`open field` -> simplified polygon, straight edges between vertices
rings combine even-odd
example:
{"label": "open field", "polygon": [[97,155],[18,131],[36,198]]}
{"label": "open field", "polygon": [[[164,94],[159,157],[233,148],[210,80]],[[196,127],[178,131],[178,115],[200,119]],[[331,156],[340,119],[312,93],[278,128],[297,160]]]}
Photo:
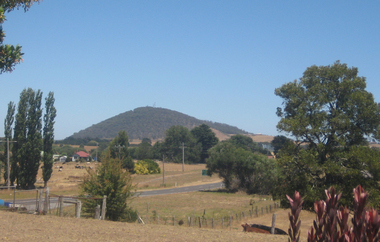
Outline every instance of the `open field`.
{"label": "open field", "polygon": [[[57,163],[53,166],[53,172],[51,178],[48,183],[48,185],[52,194],[61,195],[74,195],[78,194],[78,186],[81,181],[81,177],[86,174],[86,169],[75,169],[76,164],[89,168],[90,167],[96,168],[98,164],[97,162],[85,163],[79,163],[69,162],[65,164]],[[193,185],[221,181],[217,175],[210,177],[201,175],[202,169],[206,169],[205,164],[194,164],[196,165],[185,164],[185,172],[182,172],[182,164],[165,163],[165,180],[166,188],[171,187],[178,186]],[[160,188],[163,180],[163,174],[145,175],[132,175],[133,182],[137,185],[137,189],[142,190]],[[16,199],[30,198],[34,198],[36,191],[30,192],[16,193]],[[7,199],[5,200],[13,199],[13,194],[5,190],[0,190],[0,199]],[[43,187],[42,170],[39,168],[36,185],[38,187]],[[161,169],[163,169],[162,162],[158,162]],[[58,171],[60,166],[62,166],[62,171]]]}
{"label": "open field", "polygon": [[[185,225],[180,226],[149,224],[144,225],[133,223],[128,223],[105,221],[90,219],[80,219],[65,217],[59,217],[51,215],[41,216],[4,211],[0,211],[0,226],[1,230],[0,241],[127,241],[232,241],[263,241],[284,242],[288,240],[287,235],[272,235],[252,233],[243,233],[241,227],[237,225],[235,229],[219,229],[188,227]],[[314,218],[314,214],[302,210],[301,215],[301,241],[306,241],[307,231],[310,227]],[[276,211],[277,218],[276,221],[276,227],[287,231],[289,224],[287,217],[288,210],[280,209]],[[270,226],[272,214],[268,214],[252,219],[242,220],[241,223],[255,223]]]}
{"label": "open field", "polygon": [[241,232],[241,230],[237,231],[204,229],[175,226],[155,225],[151,224],[145,225],[87,219],[63,218],[49,215],[41,216],[22,214],[0,211],[0,226],[1,230],[0,241],[27,241],[31,242],[38,241],[137,241],[142,242],[147,241],[269,241],[278,242],[287,241],[287,237],[278,235],[267,235]]}

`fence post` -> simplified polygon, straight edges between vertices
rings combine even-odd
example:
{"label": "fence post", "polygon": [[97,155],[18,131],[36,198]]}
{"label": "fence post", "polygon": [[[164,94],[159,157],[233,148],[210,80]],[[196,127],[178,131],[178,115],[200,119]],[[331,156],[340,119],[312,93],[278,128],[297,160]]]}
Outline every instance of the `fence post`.
{"label": "fence post", "polygon": [[99,220],[100,218],[100,205],[97,205],[95,211],[95,219]]}
{"label": "fence post", "polygon": [[276,214],[273,214],[272,217],[272,221],[271,234],[275,234],[275,226]]}
{"label": "fence post", "polygon": [[250,216],[252,219],[252,210],[249,210]]}
{"label": "fence post", "polygon": [[49,199],[50,199],[49,195],[50,189],[51,188],[47,187],[45,193],[45,199],[43,213],[46,214],[47,214],[47,213],[49,209],[50,203]]}
{"label": "fence post", "polygon": [[214,229],[214,218],[212,218],[212,229]]}
{"label": "fence post", "polygon": [[266,206],[266,213],[268,213],[268,206]]}
{"label": "fence post", "polygon": [[37,213],[40,214],[42,213],[42,203],[43,189],[40,189],[38,190],[39,194],[38,206],[36,210]]}
{"label": "fence post", "polygon": [[262,207],[261,207],[261,212],[262,216],[264,212],[264,208]]}
{"label": "fence post", "polygon": [[108,196],[104,195],[103,200],[102,207],[101,220],[105,220],[106,214],[106,201],[107,197]]}
{"label": "fence post", "polygon": [[258,216],[258,207],[256,205],[255,212],[257,218]]}
{"label": "fence post", "polygon": [[175,216],[172,216],[173,226],[175,226]]}
{"label": "fence post", "polygon": [[222,217],[222,229],[224,229],[224,217]]}
{"label": "fence post", "polygon": [[146,223],[147,223],[151,222],[149,220],[149,204],[147,201],[147,212],[146,219]]}
{"label": "fence post", "polygon": [[60,207],[59,212],[59,216],[62,217],[63,215],[63,197],[61,196],[59,196],[59,209]]}
{"label": "fence post", "polygon": [[231,231],[232,223],[232,215],[230,215],[229,222],[230,229]]}
{"label": "fence post", "polygon": [[242,218],[245,218],[245,215],[243,211],[242,214]]}
{"label": "fence post", "polygon": [[13,204],[13,210],[14,208],[13,212],[15,209],[15,202],[16,198],[15,200],[16,194],[16,185],[14,185],[14,191]]}
{"label": "fence post", "polygon": [[188,225],[190,228],[191,224],[191,218],[192,217],[188,216]]}
{"label": "fence post", "polygon": [[81,202],[79,199],[75,205],[76,213],[76,218],[80,218],[81,214]]}
{"label": "fence post", "polygon": [[203,228],[202,227],[201,217],[197,217],[199,218],[199,228]]}

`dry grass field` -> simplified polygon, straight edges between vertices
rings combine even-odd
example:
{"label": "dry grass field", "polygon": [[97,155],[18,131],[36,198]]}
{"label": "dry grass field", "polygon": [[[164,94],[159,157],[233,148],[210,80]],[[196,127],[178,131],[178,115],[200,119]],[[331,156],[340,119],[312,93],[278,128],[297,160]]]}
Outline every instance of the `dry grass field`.
{"label": "dry grass field", "polygon": [[[53,172],[50,180],[49,180],[48,185],[52,194],[61,195],[74,195],[78,194],[78,186],[81,181],[81,178],[87,173],[85,169],[78,169],[74,166],[79,165],[88,168],[92,167],[94,170],[98,164],[97,162],[85,163],[78,163],[70,162],[63,164],[57,162],[53,167]],[[217,175],[210,177],[201,175],[202,169],[206,169],[205,164],[194,164],[196,165],[185,164],[185,172],[182,172],[182,164],[165,163],[165,180],[166,188],[170,187],[192,185],[221,181]],[[140,175],[134,174],[132,176],[133,182],[137,185],[137,189],[140,190],[155,189],[160,188],[163,180],[163,174],[145,175]],[[17,199],[28,198],[32,198],[36,195],[34,191],[30,192],[17,193]],[[0,190],[0,199],[4,199],[8,200],[13,199],[13,194],[11,194],[5,190]],[[44,185],[42,177],[42,169],[39,169],[36,185],[37,187],[41,187]],[[163,169],[162,162],[158,162],[162,171]]]}
{"label": "dry grass field", "polygon": [[31,215],[0,211],[0,241],[26,241],[30,242],[39,241],[137,241],[141,242],[160,241],[269,241],[278,242],[287,241],[287,236],[275,235],[268,235],[252,233],[246,233],[239,231],[191,228],[182,226],[175,226],[148,224],[148,225],[135,224],[87,219],[79,219],[63,217],[62,218],[50,215],[42,216]]}
{"label": "dry grass field", "polygon": [[[256,207],[264,207],[274,203],[267,196],[252,196],[241,193],[232,194],[206,191],[147,197],[135,197],[129,205],[138,211],[142,218],[149,224],[123,223],[119,222],[101,221],[90,219],[76,219],[71,217],[59,217],[51,215],[41,216],[22,214],[4,211],[0,211],[0,241],[45,241],[49,240],[62,241],[194,241],[287,241],[287,236],[246,233],[242,232],[241,223],[253,223],[271,226],[272,213],[277,213],[276,227],[287,231],[289,224],[287,215],[289,210],[278,209],[271,213],[249,217],[249,210]],[[201,177],[201,170],[205,169],[205,165],[185,165],[185,173],[182,172],[182,164],[165,164],[165,180],[167,184],[180,186],[220,181],[219,177]],[[77,195],[80,178],[86,173],[85,169],[75,169],[75,163],[68,163],[63,165],[61,173],[55,168],[49,185],[52,194],[69,195]],[[162,182],[162,174],[145,176],[141,175],[133,175],[134,182],[139,182],[138,189],[150,189],[158,187]],[[203,216],[207,219],[215,218],[215,227],[213,230],[208,222],[207,228],[187,227],[187,217],[197,217]],[[306,241],[307,232],[314,218],[314,214],[304,211],[300,214],[302,219],[301,234],[302,241]],[[240,217],[238,221],[234,220],[231,227],[226,226],[222,230],[221,217],[243,213],[247,215]],[[35,197],[35,190],[24,195],[18,193],[16,198],[29,197]],[[11,194],[7,191],[0,192],[0,198],[7,199]],[[68,207],[65,212],[65,216],[71,216],[73,208]],[[83,163],[79,165],[96,167],[95,163]],[[179,219],[185,221],[184,225],[178,226]],[[38,174],[39,185],[43,185],[40,174]],[[173,215],[175,219],[175,227],[171,223]],[[154,215],[159,216],[158,222],[154,219]],[[249,204],[254,201],[253,206]]]}

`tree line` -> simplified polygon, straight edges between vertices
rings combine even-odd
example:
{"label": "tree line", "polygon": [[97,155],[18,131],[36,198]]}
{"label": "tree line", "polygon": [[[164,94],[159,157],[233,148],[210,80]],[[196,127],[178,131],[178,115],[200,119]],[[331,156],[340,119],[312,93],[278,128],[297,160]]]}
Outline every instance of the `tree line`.
{"label": "tree line", "polygon": [[54,127],[56,112],[54,105],[55,100],[53,91],[49,93],[45,100],[45,111],[43,115],[42,100],[43,93],[39,90],[36,91],[30,88],[23,90],[20,95],[20,99],[17,106],[17,114],[16,111],[16,105],[11,101],[8,105],[7,114],[4,123],[4,131],[5,139],[11,140],[10,151],[5,143],[5,149],[6,153],[12,153],[10,164],[10,180],[8,181],[7,169],[4,169],[4,180],[12,185],[16,185],[22,188],[33,188],[35,183],[41,160],[42,162],[42,170],[44,183],[45,187],[52,174],[53,159]]}

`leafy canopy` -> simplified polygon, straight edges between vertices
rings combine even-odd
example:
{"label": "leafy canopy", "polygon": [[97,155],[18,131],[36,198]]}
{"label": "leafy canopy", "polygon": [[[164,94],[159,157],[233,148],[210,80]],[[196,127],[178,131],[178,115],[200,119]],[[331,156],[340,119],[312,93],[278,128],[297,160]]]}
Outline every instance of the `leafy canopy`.
{"label": "leafy canopy", "polygon": [[[87,169],[87,174],[83,179],[83,183],[80,184],[81,194],[83,196],[97,197],[100,198],[105,195],[107,196],[106,207],[106,218],[115,221],[124,220],[128,220],[129,214],[134,213],[128,205],[128,201],[133,197],[135,188],[132,184],[132,179],[130,173],[122,168],[122,164],[118,159],[114,159],[109,157],[105,157],[100,165],[94,170]],[[97,205],[101,205],[101,200],[84,200],[84,211],[93,215]]]}
{"label": "leafy canopy", "polygon": [[14,70],[14,66],[22,61],[22,57],[24,53],[21,52],[21,46],[17,45],[15,46],[7,44],[5,46],[3,43],[5,36],[5,34],[2,28],[2,25],[6,19],[4,13],[9,12],[15,9],[23,8],[25,12],[36,2],[40,2],[40,0],[0,0],[0,74],[7,72],[10,72]]}
{"label": "leafy canopy", "polygon": [[[379,170],[375,168],[380,154],[378,150],[373,150],[366,146],[366,138],[376,135],[380,122],[380,110],[371,93],[366,90],[366,81],[364,77],[359,77],[357,67],[350,67],[337,61],[333,65],[325,66],[312,66],[307,68],[300,80],[288,83],[275,90],[275,94],[283,99],[283,107],[277,108],[277,115],[281,118],[277,126],[278,130],[295,137],[297,146],[288,142],[280,151],[280,157],[278,161],[282,169],[274,194],[286,204],[285,197],[286,192],[291,193],[296,190],[306,195],[304,207],[311,208],[315,200],[322,196],[325,189],[332,186],[345,191],[360,184],[370,190],[376,191],[379,187]],[[349,198],[342,196],[342,202],[349,201]],[[377,197],[374,192],[372,198]]]}

